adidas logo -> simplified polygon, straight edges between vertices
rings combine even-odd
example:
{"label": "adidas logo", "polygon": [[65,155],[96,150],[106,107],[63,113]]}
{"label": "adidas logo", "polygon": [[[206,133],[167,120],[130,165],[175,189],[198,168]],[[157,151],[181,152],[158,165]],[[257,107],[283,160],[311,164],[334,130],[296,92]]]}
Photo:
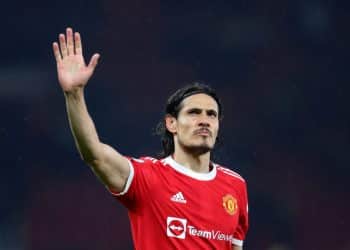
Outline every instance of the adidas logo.
{"label": "adidas logo", "polygon": [[175,202],[182,203],[187,203],[187,201],[184,197],[182,193],[183,192],[179,192],[177,193],[171,197],[171,200]]}

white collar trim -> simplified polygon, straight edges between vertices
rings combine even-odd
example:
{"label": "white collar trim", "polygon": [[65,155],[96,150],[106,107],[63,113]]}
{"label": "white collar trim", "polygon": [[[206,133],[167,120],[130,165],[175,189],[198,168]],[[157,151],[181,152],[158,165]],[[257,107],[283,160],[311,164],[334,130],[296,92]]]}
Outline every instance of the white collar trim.
{"label": "white collar trim", "polygon": [[192,170],[182,165],[177,162],[170,156],[169,156],[164,159],[164,163],[167,164],[175,170],[185,175],[193,178],[199,180],[206,181],[213,180],[216,176],[216,172],[217,172],[216,168],[216,164],[212,163],[213,168],[212,169],[210,172],[206,173],[199,173]]}

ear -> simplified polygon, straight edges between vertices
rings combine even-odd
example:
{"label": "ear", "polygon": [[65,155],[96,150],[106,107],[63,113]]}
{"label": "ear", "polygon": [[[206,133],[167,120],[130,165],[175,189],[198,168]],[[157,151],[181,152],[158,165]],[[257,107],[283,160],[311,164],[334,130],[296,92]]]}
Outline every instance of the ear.
{"label": "ear", "polygon": [[175,134],[177,130],[176,127],[176,122],[177,122],[176,118],[170,115],[166,115],[165,118],[165,123],[167,130],[171,133]]}

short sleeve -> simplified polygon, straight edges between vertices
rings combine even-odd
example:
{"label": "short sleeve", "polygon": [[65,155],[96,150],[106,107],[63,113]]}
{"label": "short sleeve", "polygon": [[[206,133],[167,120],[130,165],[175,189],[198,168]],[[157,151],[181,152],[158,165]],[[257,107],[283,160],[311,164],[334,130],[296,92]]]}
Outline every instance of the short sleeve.
{"label": "short sleeve", "polygon": [[234,234],[234,237],[233,244],[239,246],[243,246],[243,242],[246,236],[246,234],[248,230],[249,225],[248,216],[248,200],[246,183],[244,181],[244,184],[240,193],[239,212],[239,220],[238,225]]}
{"label": "short sleeve", "polygon": [[138,159],[126,157],[128,159],[130,166],[130,173],[124,188],[120,193],[116,192],[109,188],[110,193],[128,209],[131,210],[137,210],[141,203],[144,198],[151,188],[152,184],[152,180],[154,179],[153,171],[153,167],[154,161],[147,157]]}

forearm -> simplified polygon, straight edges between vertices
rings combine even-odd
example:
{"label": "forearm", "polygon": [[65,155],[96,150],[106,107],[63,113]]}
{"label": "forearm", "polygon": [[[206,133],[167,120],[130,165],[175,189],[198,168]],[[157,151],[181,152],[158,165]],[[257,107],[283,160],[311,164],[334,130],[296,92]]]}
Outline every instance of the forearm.
{"label": "forearm", "polygon": [[65,92],[65,96],[66,106],[70,127],[77,147],[83,160],[87,162],[90,162],[97,159],[100,154],[98,153],[101,149],[101,144],[94,124],[88,112],[84,96],[84,91],[82,87],[76,90],[69,92]]}

